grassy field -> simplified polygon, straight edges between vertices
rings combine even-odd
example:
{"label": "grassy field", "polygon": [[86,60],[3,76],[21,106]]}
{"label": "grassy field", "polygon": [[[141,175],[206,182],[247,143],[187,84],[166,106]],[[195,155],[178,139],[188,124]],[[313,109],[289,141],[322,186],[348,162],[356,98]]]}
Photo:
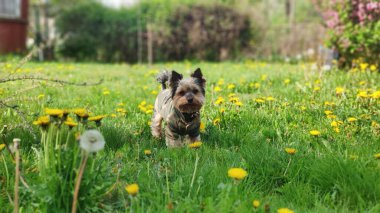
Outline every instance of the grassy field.
{"label": "grassy field", "polygon": [[[380,150],[380,74],[368,70],[363,70],[321,72],[312,70],[310,64],[290,65],[252,62],[238,63],[196,63],[183,62],[149,66],[140,65],[63,64],[59,63],[27,63],[15,76],[29,74],[80,83],[104,80],[100,85],[86,87],[56,84],[43,81],[11,82],[0,84],[0,100],[15,98],[7,103],[26,113],[27,124],[31,124],[44,114],[45,108],[75,109],[84,108],[94,115],[107,115],[99,128],[105,138],[105,149],[90,158],[84,174],[79,196],[79,210],[89,212],[129,212],[276,212],[283,207],[298,212],[380,212],[380,156],[375,156]],[[207,80],[206,103],[201,113],[204,126],[201,136],[203,144],[199,149],[184,148],[176,149],[166,149],[164,141],[154,140],[150,134],[149,123],[151,116],[151,107],[160,88],[154,77],[162,68],[173,69],[187,76],[197,67],[201,68]],[[66,212],[70,210],[73,191],[73,177],[49,174],[48,170],[43,171],[39,161],[45,133],[35,124],[32,131],[38,136],[34,140],[24,122],[13,109],[2,107],[0,125],[9,125],[9,132],[5,136],[7,143],[15,137],[21,138],[22,175],[30,188],[20,185],[20,208],[25,212]],[[0,206],[4,212],[12,212],[14,165],[8,152],[3,149],[0,167]],[[79,153],[75,137],[76,132],[84,130],[86,125],[69,130],[65,126],[58,137],[68,138],[71,149],[63,151],[59,145],[54,154],[70,152],[68,159],[60,161],[62,171],[69,168],[77,170],[80,161],[73,161]],[[234,180],[227,175],[228,170],[234,167],[242,168],[248,172],[248,176],[242,180]],[[125,189],[126,184],[138,183],[139,193],[135,196],[129,196]],[[2,68],[3,74],[14,69],[14,64],[4,64]],[[150,150],[152,155],[145,155],[144,150]],[[253,199],[258,201],[253,207]]]}

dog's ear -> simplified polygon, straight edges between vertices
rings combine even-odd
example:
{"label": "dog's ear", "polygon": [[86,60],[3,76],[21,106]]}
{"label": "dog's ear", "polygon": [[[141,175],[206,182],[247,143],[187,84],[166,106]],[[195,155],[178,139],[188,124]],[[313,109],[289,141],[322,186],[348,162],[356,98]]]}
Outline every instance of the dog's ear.
{"label": "dog's ear", "polygon": [[182,74],[180,74],[173,70],[171,74],[170,81],[170,86],[173,87],[178,86],[178,82],[183,78]]}
{"label": "dog's ear", "polygon": [[184,77],[182,75],[173,70],[171,74],[171,76],[169,82],[169,86],[171,87],[172,97],[173,98],[176,92],[178,85],[179,81]]}
{"label": "dog's ear", "polygon": [[[192,77],[195,79],[195,83],[196,83],[202,87],[203,90],[205,86],[205,84],[206,80],[203,77],[203,75],[200,68],[197,68],[191,76]],[[204,94],[204,90],[202,91]]]}
{"label": "dog's ear", "polygon": [[198,68],[193,72],[195,73],[191,74],[191,77],[201,79],[203,78],[203,76],[200,68]]}

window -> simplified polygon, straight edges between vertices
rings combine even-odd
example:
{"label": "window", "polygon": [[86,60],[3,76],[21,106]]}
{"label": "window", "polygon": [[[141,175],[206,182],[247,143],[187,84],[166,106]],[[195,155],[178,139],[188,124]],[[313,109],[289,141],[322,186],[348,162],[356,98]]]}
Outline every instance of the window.
{"label": "window", "polygon": [[22,0],[0,0],[0,18],[16,18],[14,19],[20,18],[21,14],[21,8],[20,1]]}

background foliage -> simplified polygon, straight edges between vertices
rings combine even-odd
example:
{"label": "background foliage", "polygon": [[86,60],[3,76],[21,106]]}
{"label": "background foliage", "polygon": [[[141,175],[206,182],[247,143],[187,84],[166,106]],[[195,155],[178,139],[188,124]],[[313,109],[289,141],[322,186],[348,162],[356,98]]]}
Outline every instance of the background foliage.
{"label": "background foliage", "polygon": [[322,12],[329,35],[327,42],[327,44],[338,52],[339,56],[339,65],[345,67],[358,65],[357,61],[371,64],[380,65],[380,13],[380,2],[371,0],[336,0],[334,1],[320,1],[318,5],[322,8],[323,12]]}
{"label": "background foliage", "polygon": [[[157,60],[172,60],[195,59],[218,60],[222,57],[227,58],[228,54],[235,55],[236,50],[240,50],[249,43],[251,36],[250,21],[246,15],[241,14],[235,10],[221,5],[176,6],[176,12],[152,12],[152,9],[164,7],[157,2],[148,2],[135,7],[117,10],[111,9],[96,3],[85,3],[73,8],[64,11],[57,20],[57,26],[63,37],[63,43],[59,47],[59,51],[63,56],[80,60],[120,61],[137,62],[139,41],[137,36],[140,28],[142,32],[142,40],[144,55],[146,51],[146,26],[148,22],[154,26],[152,30],[154,39],[154,54]],[[220,55],[223,50],[225,56]]]}

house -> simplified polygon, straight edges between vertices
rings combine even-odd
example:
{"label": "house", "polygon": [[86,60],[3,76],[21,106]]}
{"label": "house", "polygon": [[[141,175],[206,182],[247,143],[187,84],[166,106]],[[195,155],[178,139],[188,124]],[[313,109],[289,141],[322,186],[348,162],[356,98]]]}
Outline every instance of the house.
{"label": "house", "polygon": [[0,0],[0,54],[2,54],[25,51],[26,46],[27,33],[28,21],[28,0]]}

